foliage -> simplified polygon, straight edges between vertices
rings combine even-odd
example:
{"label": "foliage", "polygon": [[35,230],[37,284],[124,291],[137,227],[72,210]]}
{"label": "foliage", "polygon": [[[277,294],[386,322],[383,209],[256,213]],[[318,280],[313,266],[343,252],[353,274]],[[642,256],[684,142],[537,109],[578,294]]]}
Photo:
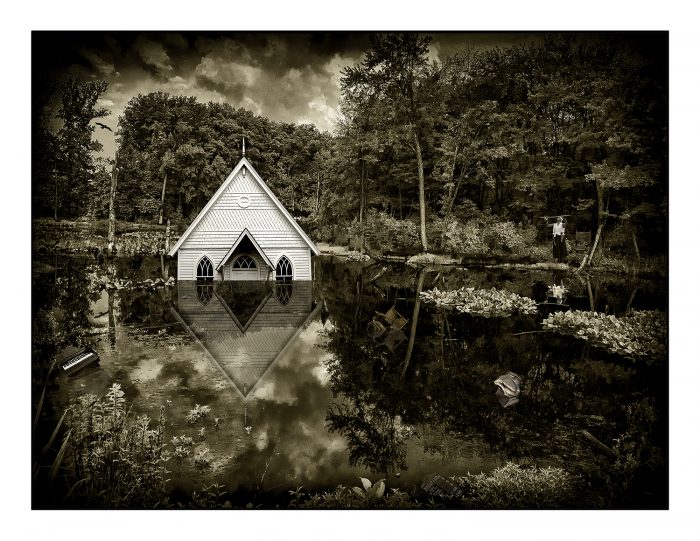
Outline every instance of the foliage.
{"label": "foliage", "polygon": [[68,433],[67,475],[71,480],[72,487],[67,499],[92,507],[109,508],[123,507],[136,508],[152,507],[162,502],[166,479],[165,463],[168,459],[163,436],[165,424],[163,407],[156,425],[151,429],[151,420],[145,415],[132,420],[126,408],[126,402],[120,384],[114,383],[103,399],[89,393],[71,401],[66,418]]}
{"label": "foliage", "polygon": [[316,494],[307,494],[301,491],[301,487],[289,493],[294,497],[289,507],[307,509],[365,509],[369,508],[376,509],[413,509],[422,507],[421,503],[414,501],[407,492],[397,489],[392,489],[385,495],[378,497],[368,498],[367,493],[358,487],[351,488],[340,485],[333,490]]}
{"label": "foliage", "polygon": [[173,436],[172,442],[174,449],[173,455],[176,460],[180,463],[185,458],[191,454],[191,447],[195,444],[192,438],[185,435],[179,436]]}
{"label": "foliage", "polygon": [[457,219],[453,217],[448,219],[437,221],[434,226],[437,235],[444,236],[443,249],[450,252],[463,254],[474,257],[485,255],[488,251],[488,247],[483,237],[482,230],[476,220],[471,220],[463,224]]}
{"label": "foliage", "polygon": [[386,473],[406,469],[406,448],[405,441],[410,433],[401,423],[399,419],[376,405],[358,399],[349,404],[336,404],[329,408],[326,418],[326,423],[330,431],[339,433],[347,438],[350,464],[365,467],[376,473]]}
{"label": "foliage", "polygon": [[[397,252],[408,253],[413,253],[420,245],[418,225],[411,220],[399,220],[392,217],[383,212],[373,210],[368,213],[366,221],[362,224],[354,220],[348,229],[349,234],[356,238],[363,239],[366,247],[373,253],[393,253]],[[351,248],[358,249],[364,246],[351,246]]]}
{"label": "foliage", "polygon": [[483,473],[474,475],[469,473],[456,479],[468,493],[463,500],[465,506],[474,509],[555,509],[571,505],[574,492],[574,480],[569,473],[560,468],[547,467],[543,468],[531,467],[521,467],[514,463],[510,462],[487,475]]}
{"label": "foliage", "polygon": [[484,233],[484,240],[491,249],[500,249],[509,252],[513,252],[525,248],[526,244],[526,240],[521,231],[517,228],[513,222],[509,221],[503,222],[492,222],[487,224]]}
{"label": "foliage", "polygon": [[[484,215],[480,215],[469,219],[465,222],[453,216],[434,220],[430,225],[431,236],[434,242],[444,250],[453,253],[463,254],[472,258],[480,257],[487,258],[496,255],[503,255],[521,257],[527,257],[532,255],[531,250],[536,244],[536,231],[534,227],[520,227],[511,221],[504,221],[496,217]],[[549,256],[549,251],[546,251],[545,259]]]}
{"label": "foliage", "polygon": [[197,423],[200,420],[205,418],[211,411],[211,406],[201,406],[197,403],[194,408],[189,411],[186,417],[188,423],[193,424]]}
{"label": "foliage", "polygon": [[233,507],[230,501],[224,498],[228,493],[224,490],[226,486],[215,483],[206,487],[199,491],[193,491],[187,505],[180,504],[180,507],[186,507],[198,509],[232,509]]}
{"label": "foliage", "polygon": [[[668,204],[667,175],[667,78],[663,37],[613,34],[546,34],[540,43],[526,46],[460,50],[429,63],[430,36],[405,33],[373,34],[362,61],[343,71],[341,113],[335,135],[321,134],[313,126],[278,123],[227,104],[201,103],[194,98],[158,92],[132,97],[119,121],[117,216],[123,219],[155,221],[163,217],[186,222],[201,209],[239,159],[241,138],[246,136],[248,158],[282,202],[315,239],[346,245],[352,236],[354,248],[414,252],[429,241],[422,239],[421,224],[432,231],[429,242],[434,248],[480,258],[495,254],[529,259],[546,257],[549,251],[535,243],[547,244],[543,225],[532,234],[544,214],[569,213],[573,224],[591,230],[596,221],[634,233],[640,251],[653,255],[666,252]],[[96,105],[106,87],[103,82],[70,79],[53,88],[39,88],[33,103],[33,192],[36,215],[54,215],[54,188],[59,186],[59,215],[104,216],[112,167],[95,158],[94,121],[106,112]]]}
{"label": "foliage", "polygon": [[639,472],[641,468],[655,469],[663,462],[661,450],[655,446],[653,439],[654,427],[658,417],[658,412],[650,399],[645,398],[624,406],[625,419],[626,423],[625,431],[615,439],[613,449],[617,457],[614,464],[615,473],[620,477],[620,491],[625,492]]}
{"label": "foliage", "polygon": [[667,316],[661,311],[634,311],[628,316],[618,317],[601,313],[576,310],[551,314],[542,323],[545,329],[582,338],[595,345],[633,360],[659,361],[667,358]]}
{"label": "foliage", "polygon": [[[98,161],[95,154],[102,146],[92,137],[95,130],[93,121],[109,115],[107,109],[98,106],[98,102],[109,86],[105,81],[83,81],[73,76],[68,76],[51,90],[43,88],[45,101],[35,104],[41,108],[35,119],[34,141],[43,147],[33,154],[33,158],[41,159],[42,163],[36,162],[34,181],[36,190],[35,209],[43,215],[54,215],[58,218],[85,215],[93,210],[90,205],[91,198],[99,194],[104,195],[104,190],[94,190],[96,183],[103,188],[105,171],[104,163]],[[57,106],[51,107],[52,102]]]}
{"label": "foliage", "polygon": [[525,314],[533,314],[537,312],[537,306],[534,300],[504,290],[490,289],[478,289],[470,287],[465,287],[455,290],[441,291],[436,288],[432,290],[419,293],[421,300],[441,308],[446,308],[469,314],[488,318],[497,317],[507,317],[519,312]]}
{"label": "foliage", "polygon": [[352,487],[352,490],[359,496],[368,502],[371,502],[376,499],[380,499],[383,497],[385,490],[384,478],[379,480],[373,484],[367,478],[359,477],[363,487]]}
{"label": "foliage", "polygon": [[193,461],[196,469],[204,471],[209,469],[212,464],[212,460],[210,452],[207,447],[203,447],[194,454]]}

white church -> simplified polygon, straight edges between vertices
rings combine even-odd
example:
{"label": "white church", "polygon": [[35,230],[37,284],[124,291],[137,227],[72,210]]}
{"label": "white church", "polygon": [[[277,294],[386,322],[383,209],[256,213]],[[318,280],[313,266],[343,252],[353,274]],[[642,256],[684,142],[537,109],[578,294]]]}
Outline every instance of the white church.
{"label": "white church", "polygon": [[169,257],[178,254],[178,280],[252,280],[303,281],[312,279],[311,257],[319,253],[318,249],[265,183],[246,158],[243,149],[243,157],[210,200],[168,253]]}

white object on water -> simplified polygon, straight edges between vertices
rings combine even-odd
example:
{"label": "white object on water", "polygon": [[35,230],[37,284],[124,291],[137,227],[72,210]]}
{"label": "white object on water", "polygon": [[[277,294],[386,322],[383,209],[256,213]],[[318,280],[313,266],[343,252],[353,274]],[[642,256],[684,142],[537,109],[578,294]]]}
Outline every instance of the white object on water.
{"label": "white object on water", "polygon": [[521,390],[522,378],[513,372],[508,372],[500,376],[493,383],[498,387],[496,394],[502,406],[506,408],[519,402],[519,397]]}

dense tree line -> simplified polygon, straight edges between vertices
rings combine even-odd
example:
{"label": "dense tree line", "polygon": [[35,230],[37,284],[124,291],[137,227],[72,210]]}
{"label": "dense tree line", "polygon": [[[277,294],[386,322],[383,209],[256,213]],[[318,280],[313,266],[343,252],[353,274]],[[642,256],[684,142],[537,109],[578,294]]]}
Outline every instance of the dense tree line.
{"label": "dense tree line", "polygon": [[[397,219],[418,250],[446,249],[439,235],[474,220],[506,222],[522,227],[533,223],[546,232],[541,216],[567,214],[575,229],[592,231],[597,244],[604,236],[635,253],[666,251],[667,193],[667,48],[664,35],[634,34],[552,34],[536,45],[484,50],[466,49],[440,62],[429,62],[429,35],[389,34],[373,36],[362,62],[342,72],[340,117],[335,135],[321,133],[312,126],[278,123],[226,104],[208,103],[158,92],[134,97],[119,120],[117,163],[117,218],[138,221],[188,220],[197,213],[240,159],[242,137],[246,138],[247,156],[291,213],[302,218],[313,237],[342,242],[347,231],[364,234]],[[81,83],[70,78],[60,90],[59,131],[49,129],[45,103],[36,102],[34,187],[36,214],[104,215],[108,164],[95,159],[94,121],[106,113],[94,105],[105,88],[104,83]]]}

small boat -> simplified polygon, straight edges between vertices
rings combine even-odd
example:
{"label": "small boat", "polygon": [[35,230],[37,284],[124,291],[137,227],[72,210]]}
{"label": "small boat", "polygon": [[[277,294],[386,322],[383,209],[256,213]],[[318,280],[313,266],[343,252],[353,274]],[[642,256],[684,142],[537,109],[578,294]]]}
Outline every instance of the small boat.
{"label": "small boat", "polygon": [[61,352],[57,358],[57,365],[68,375],[72,375],[85,367],[93,364],[99,362],[99,356],[90,348],[68,347]]}

